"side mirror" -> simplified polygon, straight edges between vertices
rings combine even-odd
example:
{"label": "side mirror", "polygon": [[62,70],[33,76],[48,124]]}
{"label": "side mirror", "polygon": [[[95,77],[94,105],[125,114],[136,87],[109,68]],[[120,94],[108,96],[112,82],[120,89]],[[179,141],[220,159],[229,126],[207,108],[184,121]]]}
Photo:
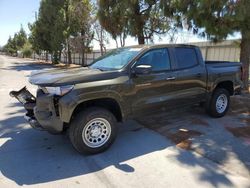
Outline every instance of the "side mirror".
{"label": "side mirror", "polygon": [[141,75],[150,74],[152,71],[152,66],[150,65],[139,65],[135,67],[134,71],[136,75]]}

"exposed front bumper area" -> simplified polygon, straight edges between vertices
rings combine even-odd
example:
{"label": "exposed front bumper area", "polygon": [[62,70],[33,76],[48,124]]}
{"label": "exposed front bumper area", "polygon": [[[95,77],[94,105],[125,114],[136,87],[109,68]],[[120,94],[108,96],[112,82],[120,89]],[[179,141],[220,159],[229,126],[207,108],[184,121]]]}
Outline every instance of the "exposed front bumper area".
{"label": "exposed front bumper area", "polygon": [[[33,128],[40,130],[45,130],[49,132],[54,134],[62,132],[63,128],[63,123],[60,119],[56,109],[55,106],[55,98],[54,96],[49,94],[45,94],[40,90],[37,91],[37,98],[36,98],[32,96],[32,100],[31,101],[31,96],[26,88],[24,88],[19,91],[10,93],[11,96],[17,98],[24,106],[24,107],[27,111],[26,115],[24,117],[29,123]],[[22,98],[21,100],[19,99]]]}
{"label": "exposed front bumper area", "polygon": [[63,123],[60,119],[56,109],[55,107],[56,103],[55,98],[53,95],[49,94],[45,94],[40,90],[38,90],[37,94],[36,105],[33,110],[34,112],[34,114],[37,120],[41,125],[44,129],[52,133],[58,133],[62,131],[63,129]]}

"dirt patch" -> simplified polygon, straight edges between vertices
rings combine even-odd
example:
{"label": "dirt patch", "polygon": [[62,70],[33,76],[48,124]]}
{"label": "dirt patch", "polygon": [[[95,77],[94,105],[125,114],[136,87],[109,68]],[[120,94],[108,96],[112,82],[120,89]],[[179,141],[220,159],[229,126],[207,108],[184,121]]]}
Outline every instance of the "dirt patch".
{"label": "dirt patch", "polygon": [[72,68],[77,68],[81,67],[81,65],[71,64],[57,63],[59,64],[52,64],[52,62],[50,61],[38,61],[34,62],[34,63],[42,65],[51,65],[52,67],[65,69]]}
{"label": "dirt patch", "polygon": [[[245,124],[250,125],[250,118],[250,114],[248,114],[249,117],[243,118],[241,118],[241,122],[243,123],[247,123]],[[244,113],[244,115],[245,115],[245,114]]]}
{"label": "dirt patch", "polygon": [[245,113],[250,115],[250,94],[243,94],[245,95],[231,97],[231,105],[230,114],[236,114]]}
{"label": "dirt patch", "polygon": [[82,67],[80,65],[70,64],[69,65],[67,64],[60,63],[58,64],[53,65],[54,67],[61,68],[77,68]]}
{"label": "dirt patch", "polygon": [[238,128],[227,127],[227,131],[228,129],[233,135],[237,137],[250,138],[250,126],[246,126],[248,127],[236,127]]}
{"label": "dirt patch", "polygon": [[209,125],[206,121],[198,118],[194,118],[191,120],[191,124],[196,125],[200,125],[208,127]]}
{"label": "dirt patch", "polygon": [[197,131],[192,130],[180,129],[178,132],[174,133],[166,133],[167,138],[169,139],[179,147],[183,149],[189,150],[191,149],[192,141],[191,142],[190,138],[194,138],[193,137],[202,135],[203,134]]}

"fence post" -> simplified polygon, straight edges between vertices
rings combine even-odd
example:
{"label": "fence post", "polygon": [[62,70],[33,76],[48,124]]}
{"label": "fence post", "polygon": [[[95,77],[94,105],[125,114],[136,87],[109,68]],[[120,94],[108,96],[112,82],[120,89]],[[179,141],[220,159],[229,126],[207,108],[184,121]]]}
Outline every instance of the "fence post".
{"label": "fence post", "polygon": [[210,47],[206,46],[205,51],[205,61],[207,60],[208,52],[208,48]]}
{"label": "fence post", "polygon": [[79,60],[79,65],[81,65],[81,60],[80,53],[78,54]]}
{"label": "fence post", "polygon": [[84,53],[85,65],[87,65],[88,61],[87,63],[87,58],[86,54],[88,53]]}

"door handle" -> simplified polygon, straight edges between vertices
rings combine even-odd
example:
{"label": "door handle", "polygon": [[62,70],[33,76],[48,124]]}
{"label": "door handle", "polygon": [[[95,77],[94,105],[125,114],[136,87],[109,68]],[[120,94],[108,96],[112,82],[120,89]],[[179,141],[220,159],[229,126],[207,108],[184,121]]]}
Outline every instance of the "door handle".
{"label": "door handle", "polygon": [[175,77],[167,77],[166,80],[168,81],[175,80],[177,78]]}

